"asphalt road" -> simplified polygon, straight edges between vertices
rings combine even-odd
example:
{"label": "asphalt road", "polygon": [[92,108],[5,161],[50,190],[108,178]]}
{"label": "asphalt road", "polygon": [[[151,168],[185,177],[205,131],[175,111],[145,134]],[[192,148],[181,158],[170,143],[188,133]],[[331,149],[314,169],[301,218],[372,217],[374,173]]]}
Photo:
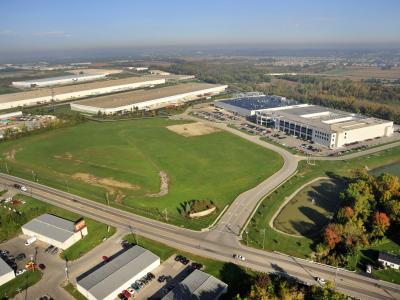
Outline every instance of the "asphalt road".
{"label": "asphalt road", "polygon": [[[206,122],[211,125],[233,133],[260,145],[278,152],[284,159],[284,165],[278,172],[257,186],[239,195],[214,227],[207,231],[201,232],[189,230],[146,218],[126,212],[77,196],[39,184],[4,174],[0,174],[0,182],[10,185],[20,182],[29,188],[27,194],[52,204],[117,227],[123,230],[129,230],[179,249],[203,256],[228,262],[233,262],[240,265],[264,272],[277,272],[287,276],[291,276],[310,284],[316,284],[315,277],[321,277],[335,282],[338,289],[349,295],[363,299],[400,299],[400,286],[386,282],[378,281],[362,275],[343,270],[338,270],[330,266],[317,264],[282,254],[263,251],[241,245],[238,238],[240,231],[263,198],[291,176],[296,170],[298,161],[303,158],[294,156],[285,150],[262,141],[257,136],[251,136],[226,126],[226,124]],[[234,261],[232,256],[235,252],[246,257],[246,262]],[[355,153],[354,156],[360,156],[364,153]],[[374,147],[373,152],[382,150]]]}

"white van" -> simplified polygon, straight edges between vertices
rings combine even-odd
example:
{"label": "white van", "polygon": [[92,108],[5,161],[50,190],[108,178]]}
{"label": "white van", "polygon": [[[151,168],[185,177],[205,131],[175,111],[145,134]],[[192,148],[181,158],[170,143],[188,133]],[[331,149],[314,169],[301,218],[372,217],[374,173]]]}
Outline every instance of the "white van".
{"label": "white van", "polygon": [[37,240],[36,236],[31,236],[33,237],[28,238],[26,242],[25,241],[25,246],[29,246]]}

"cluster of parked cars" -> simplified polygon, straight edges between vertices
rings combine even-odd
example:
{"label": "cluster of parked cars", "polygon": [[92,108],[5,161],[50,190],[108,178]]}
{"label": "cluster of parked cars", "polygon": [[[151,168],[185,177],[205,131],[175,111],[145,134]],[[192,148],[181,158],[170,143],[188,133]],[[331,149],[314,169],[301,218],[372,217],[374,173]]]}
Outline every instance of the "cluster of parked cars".
{"label": "cluster of parked cars", "polygon": [[187,265],[189,262],[189,260],[185,257],[181,255],[177,255],[175,258],[175,261],[179,261],[180,262],[184,265]]}
{"label": "cluster of parked cars", "polygon": [[48,246],[45,250],[45,252],[53,255],[57,254],[59,252],[59,248],[56,247],[52,245]]}
{"label": "cluster of parked cars", "polygon": [[20,253],[14,257],[8,250],[0,250],[0,256],[15,272],[16,276],[20,275],[26,272],[28,270],[24,269],[19,269],[18,271],[17,261],[23,261],[26,257],[25,253]]}
{"label": "cluster of parked cars", "polygon": [[144,276],[140,279],[137,280],[133,283],[131,285],[128,289],[122,291],[118,296],[120,299],[125,300],[135,296],[133,295],[136,294],[140,292],[142,288],[143,288],[147,285],[154,279],[155,279],[155,275],[153,273],[149,272]]}

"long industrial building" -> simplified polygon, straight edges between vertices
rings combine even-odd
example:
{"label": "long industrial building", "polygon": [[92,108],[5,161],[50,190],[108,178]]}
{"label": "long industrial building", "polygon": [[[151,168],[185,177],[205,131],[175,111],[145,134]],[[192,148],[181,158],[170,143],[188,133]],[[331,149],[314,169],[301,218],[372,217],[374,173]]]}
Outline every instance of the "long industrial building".
{"label": "long industrial building", "polygon": [[23,234],[24,234],[30,237],[35,237],[39,240],[57,247],[64,250],[68,248],[88,234],[87,228],[83,219],[76,223],[50,214],[44,214],[34,219],[33,219],[21,227]]}
{"label": "long industrial building", "polygon": [[15,278],[15,274],[13,269],[0,257],[0,286],[6,283]]}
{"label": "long industrial building", "polygon": [[150,76],[132,77],[128,78],[111,80],[106,80],[95,82],[62,86],[51,88],[42,88],[30,91],[7,94],[0,95],[0,110],[4,109],[48,103],[52,101],[64,101],[78,99],[92,96],[96,96],[105,94],[131,90],[139,88],[162,84],[165,84],[168,80],[173,80],[177,81],[182,80],[186,80],[188,76],[182,75],[154,76]]}
{"label": "long industrial building", "polygon": [[125,113],[134,110],[149,110],[172,105],[179,105],[186,102],[212,96],[223,92],[227,87],[226,85],[222,85],[203,83],[184,83],[165,87],[145,90],[140,90],[117,94],[78,101],[71,104],[71,109],[77,111],[93,114],[97,114],[99,112],[103,114],[108,114]]}
{"label": "long industrial building", "polygon": [[89,271],[77,278],[77,290],[90,300],[111,300],[116,299],[119,293],[123,290],[129,287],[133,283],[148,273],[152,271],[160,265],[160,258],[148,250],[136,245],[115,257],[110,259],[110,261],[102,265],[95,267],[93,272]]}
{"label": "long industrial building", "polygon": [[220,280],[206,273],[199,270],[195,270],[187,277],[166,295],[161,300],[215,300],[219,299],[222,295],[226,293],[228,288],[228,285]]}
{"label": "long industrial building", "polygon": [[255,122],[260,125],[271,127],[302,139],[311,141],[331,149],[340,148],[350,144],[374,138],[390,136],[393,134],[394,130],[393,122],[328,108],[320,106],[307,104],[300,104],[293,100],[289,100],[283,97],[275,96],[261,96],[254,98],[248,97],[218,101],[217,100],[215,105],[242,115],[247,117],[251,116],[255,117]]}
{"label": "long industrial building", "polygon": [[41,87],[57,85],[61,85],[77,83],[96,80],[104,78],[109,74],[78,74],[76,75],[68,75],[49,78],[45,78],[25,81],[12,82],[12,85],[18,88],[28,88]]}

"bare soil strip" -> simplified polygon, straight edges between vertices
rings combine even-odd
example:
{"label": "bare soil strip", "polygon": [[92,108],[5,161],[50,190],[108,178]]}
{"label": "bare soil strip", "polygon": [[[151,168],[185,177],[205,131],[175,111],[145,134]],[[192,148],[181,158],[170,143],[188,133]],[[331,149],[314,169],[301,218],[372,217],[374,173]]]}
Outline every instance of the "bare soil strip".
{"label": "bare soil strip", "polygon": [[208,126],[208,125],[201,122],[195,122],[197,123],[192,123],[176,125],[167,126],[166,128],[176,133],[185,137],[188,137],[205,135],[220,131],[220,129],[214,127]]}

